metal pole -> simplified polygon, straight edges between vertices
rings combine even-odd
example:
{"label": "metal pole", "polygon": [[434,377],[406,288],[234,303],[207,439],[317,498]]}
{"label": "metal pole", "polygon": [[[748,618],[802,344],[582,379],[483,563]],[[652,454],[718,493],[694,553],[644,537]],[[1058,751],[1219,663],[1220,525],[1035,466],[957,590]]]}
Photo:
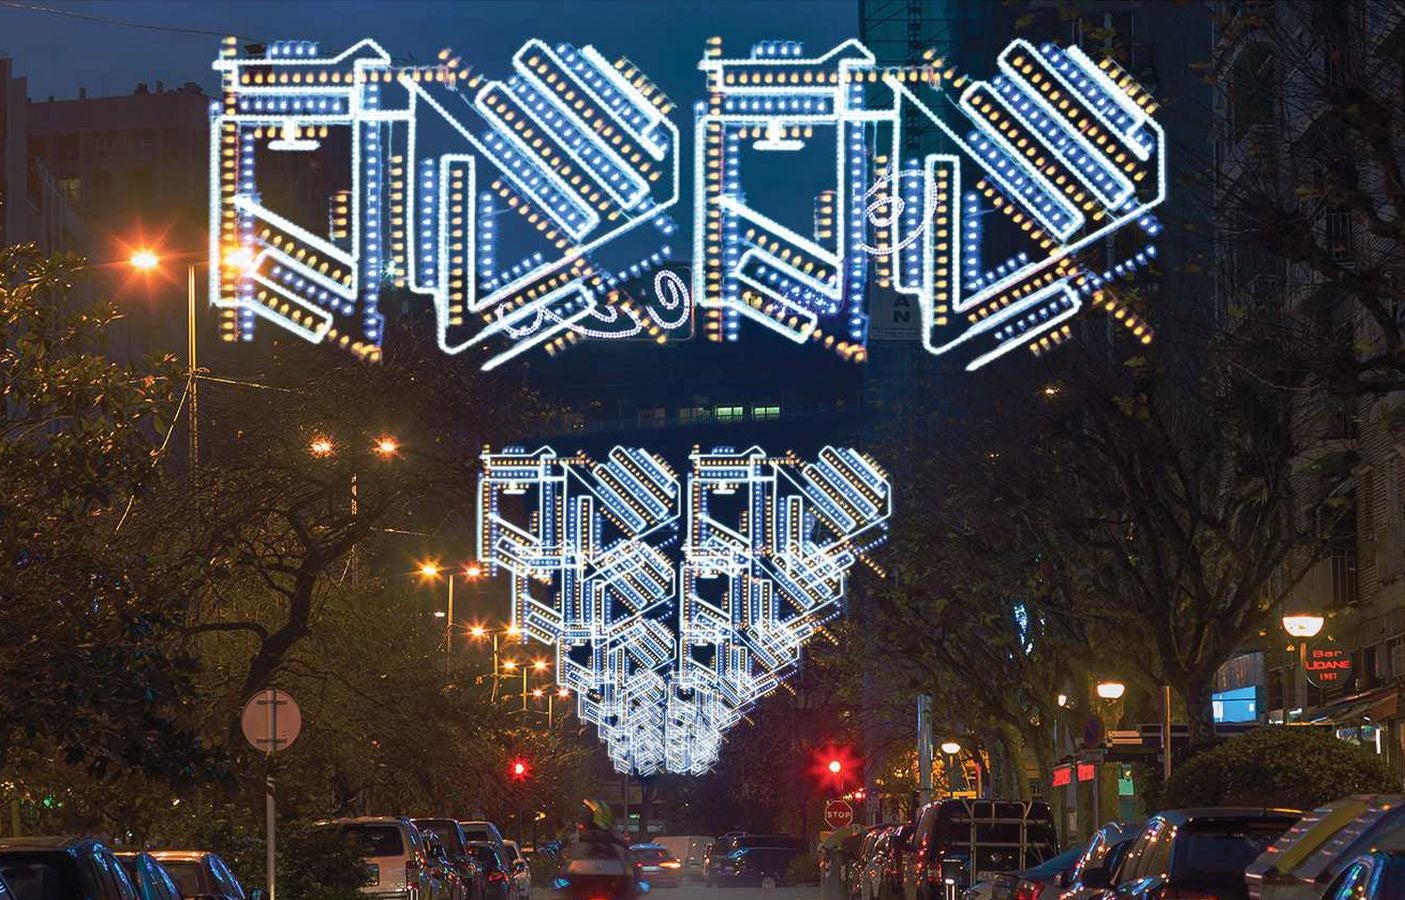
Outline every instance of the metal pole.
{"label": "metal pole", "polygon": [[490,700],[495,704],[498,692],[499,672],[499,653],[498,632],[492,632],[492,661],[493,665],[492,676],[492,684]]}
{"label": "metal pole", "polygon": [[522,669],[522,701],[521,714],[522,724],[525,726],[527,722],[528,708],[528,667],[524,659]]}
{"label": "metal pole", "polygon": [[1300,720],[1306,720],[1306,716],[1308,704],[1308,682],[1306,664],[1306,638],[1299,638],[1298,643],[1300,662],[1298,669]]}
{"label": "metal pole", "polygon": [[277,713],[278,709],[277,694],[269,691],[270,724],[269,735],[271,739],[267,758],[266,781],[266,862],[268,893],[268,900],[276,900],[276,821],[274,769],[274,753],[278,747]]}
{"label": "metal pole", "polygon": [[454,631],[455,612],[454,603],[454,574],[451,568],[447,575],[448,585],[448,596],[447,625],[445,642],[446,646],[446,678],[452,678],[452,655],[453,647],[452,642]]}
{"label": "metal pole", "polygon": [[1161,728],[1162,732],[1161,748],[1163,755],[1162,773],[1164,781],[1169,781],[1172,771],[1171,712],[1171,687],[1168,683],[1161,686],[1162,714]]}
{"label": "metal pole", "polygon": [[925,805],[932,800],[933,749],[931,727],[931,713],[932,697],[928,694],[920,694],[917,698],[917,743],[919,775],[919,805]]}
{"label": "metal pole", "polygon": [[189,366],[188,376],[190,397],[189,418],[190,437],[189,446],[191,472],[193,477],[197,467],[199,458],[198,443],[198,391],[197,364],[196,293],[196,267],[193,263],[187,266],[187,355]]}
{"label": "metal pole", "polygon": [[270,753],[269,770],[266,780],[266,839],[267,847],[266,860],[268,895],[268,900],[276,900],[276,840],[274,778],[272,770],[272,757]]}

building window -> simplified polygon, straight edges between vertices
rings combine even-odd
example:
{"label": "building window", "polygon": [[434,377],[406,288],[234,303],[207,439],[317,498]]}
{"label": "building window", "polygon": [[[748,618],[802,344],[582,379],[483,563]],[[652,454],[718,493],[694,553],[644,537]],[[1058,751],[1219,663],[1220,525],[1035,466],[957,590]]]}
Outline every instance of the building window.
{"label": "building window", "polygon": [[694,423],[708,421],[711,417],[711,412],[707,407],[690,407],[680,408],[678,416],[681,423]]}
{"label": "building window", "polygon": [[715,411],[717,420],[723,422],[731,422],[743,420],[745,416],[745,411],[743,406],[718,406]]}
{"label": "building window", "polygon": [[778,419],[780,416],[780,405],[769,405],[767,406],[756,406],[752,408],[752,418],[756,420],[761,420]]}
{"label": "building window", "polygon": [[70,178],[59,178],[56,182],[58,191],[73,208],[78,208],[81,202],[81,178],[74,177]]}

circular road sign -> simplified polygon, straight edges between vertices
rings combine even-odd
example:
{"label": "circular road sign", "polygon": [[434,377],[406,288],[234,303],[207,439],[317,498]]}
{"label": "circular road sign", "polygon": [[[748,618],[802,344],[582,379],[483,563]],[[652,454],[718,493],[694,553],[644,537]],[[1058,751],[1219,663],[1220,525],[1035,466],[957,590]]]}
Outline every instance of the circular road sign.
{"label": "circular road sign", "polygon": [[824,810],[824,822],[829,829],[834,830],[846,827],[852,824],[854,820],[854,813],[852,805],[843,799],[833,799],[826,802]]}
{"label": "circular road sign", "polygon": [[287,748],[294,742],[300,733],[302,725],[302,715],[297,704],[288,693],[275,689],[267,689],[256,694],[247,701],[241,716],[241,728],[246,739],[256,750],[271,754]]}

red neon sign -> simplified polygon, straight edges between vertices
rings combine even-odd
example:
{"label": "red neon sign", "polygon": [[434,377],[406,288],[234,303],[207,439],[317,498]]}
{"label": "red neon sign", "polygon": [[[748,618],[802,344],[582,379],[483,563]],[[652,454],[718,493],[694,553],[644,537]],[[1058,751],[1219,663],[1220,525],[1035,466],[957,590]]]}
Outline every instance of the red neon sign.
{"label": "red neon sign", "polygon": [[1097,776],[1097,768],[1095,764],[1091,763],[1079,763],[1077,767],[1077,778],[1079,782],[1086,782],[1094,780]]}
{"label": "red neon sign", "polygon": [[1055,767],[1052,771],[1052,776],[1051,783],[1053,787],[1061,787],[1069,785],[1072,781],[1072,767],[1068,765],[1061,765]]}

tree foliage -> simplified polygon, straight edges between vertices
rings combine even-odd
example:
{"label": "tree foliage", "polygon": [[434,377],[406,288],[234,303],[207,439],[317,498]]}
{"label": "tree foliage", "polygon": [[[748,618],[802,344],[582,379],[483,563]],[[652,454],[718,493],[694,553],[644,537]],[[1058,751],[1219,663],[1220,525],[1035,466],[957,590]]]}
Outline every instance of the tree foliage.
{"label": "tree foliage", "polygon": [[176,409],[177,382],[170,359],[146,368],[118,365],[102,355],[103,339],[116,314],[110,305],[82,303],[75,295],[82,268],[79,260],[65,256],[44,257],[33,245],[0,248],[0,636],[0,769],[19,758],[57,758],[101,774],[118,767],[162,770],[170,776],[194,776],[203,763],[199,747],[178,723],[188,684],[170,638],[182,615],[182,572],[149,559],[149,524],[162,515],[165,498],[160,459],[164,432]]}

